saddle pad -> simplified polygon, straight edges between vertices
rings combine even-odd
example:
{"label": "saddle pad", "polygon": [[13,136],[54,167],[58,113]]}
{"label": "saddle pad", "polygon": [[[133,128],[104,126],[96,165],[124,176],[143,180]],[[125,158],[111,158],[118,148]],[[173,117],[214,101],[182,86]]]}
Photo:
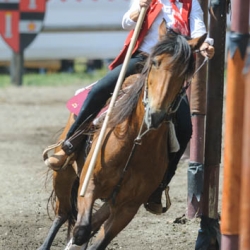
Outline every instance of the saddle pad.
{"label": "saddle pad", "polygon": [[86,98],[88,94],[91,89],[91,87],[89,88],[85,88],[80,92],[74,96],[70,99],[68,101],[66,105],[66,106],[70,112],[76,114],[74,115],[78,115],[82,106],[82,105]]}
{"label": "saddle pad", "polygon": [[[76,91],[74,96],[70,99],[68,101],[66,105],[69,111],[77,116],[79,113],[83,104],[86,99],[88,94],[92,88],[93,86],[96,82],[95,82],[90,85],[84,88],[80,89],[79,89]],[[100,112],[97,117],[98,117],[107,110],[108,107],[104,107]]]}

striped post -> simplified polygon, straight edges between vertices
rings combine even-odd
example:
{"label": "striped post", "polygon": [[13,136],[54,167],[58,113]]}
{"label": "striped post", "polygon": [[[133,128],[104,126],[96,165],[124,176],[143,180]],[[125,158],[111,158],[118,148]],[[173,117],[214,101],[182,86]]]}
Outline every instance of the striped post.
{"label": "striped post", "polygon": [[[188,218],[200,217],[201,213],[201,202],[203,182],[204,166],[204,127],[205,123],[206,103],[206,89],[207,63],[198,71],[193,80],[191,85],[190,102],[191,111],[192,119],[193,132],[192,137],[190,141],[190,159],[188,169],[188,187],[187,208],[187,212],[186,214]],[[200,3],[204,13],[204,21],[207,25],[208,2],[207,0],[203,1],[200,1]],[[198,54],[197,56],[196,63],[197,68],[203,63],[204,57]]]}
{"label": "striped post", "polygon": [[250,249],[250,201],[250,171],[250,112],[249,114],[250,106],[250,47],[249,45],[248,58],[248,64],[245,70],[247,75],[245,79],[244,111],[243,134],[243,147],[242,170],[241,179],[240,208],[240,237],[239,242],[240,250],[246,250]]}
{"label": "striped post", "polygon": [[[240,220],[239,222],[240,206],[240,198],[243,170],[242,172],[243,129],[244,99],[245,89],[244,80],[242,72],[244,67],[246,55],[246,50],[249,36],[248,32],[249,20],[249,0],[234,0],[232,3],[232,19],[231,26],[230,43],[228,55],[227,80],[226,99],[225,132],[224,168],[224,179],[222,203],[222,219],[221,223],[222,243],[222,250],[239,250]],[[250,248],[241,248],[245,250]]]}
{"label": "striped post", "polygon": [[211,3],[211,10],[214,15],[211,15],[209,29],[210,37],[214,38],[215,55],[214,58],[209,61],[207,85],[207,92],[206,99],[207,103],[206,108],[205,136],[204,165],[204,172],[203,191],[201,199],[201,225],[197,239],[195,250],[206,249],[220,249],[220,231],[218,219],[218,205],[219,183],[219,172],[221,156],[222,126],[223,95],[224,81],[224,57],[225,47],[226,25],[226,13],[227,1],[225,0],[215,1]]}

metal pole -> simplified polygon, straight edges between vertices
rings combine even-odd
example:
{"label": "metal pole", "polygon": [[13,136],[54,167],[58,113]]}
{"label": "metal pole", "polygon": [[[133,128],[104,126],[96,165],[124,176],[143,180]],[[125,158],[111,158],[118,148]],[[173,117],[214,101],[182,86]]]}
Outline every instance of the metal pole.
{"label": "metal pole", "polygon": [[240,202],[241,174],[242,170],[243,130],[244,97],[245,90],[244,81],[242,70],[243,70],[249,34],[248,35],[249,17],[249,0],[234,0],[232,3],[232,16],[230,42],[228,56],[226,100],[225,133],[224,167],[224,178],[222,204],[222,218],[221,222],[222,242],[222,250],[235,250],[239,249],[239,235],[240,231],[239,226]]}
{"label": "metal pole", "polygon": [[[200,217],[201,213],[201,201],[203,184],[204,166],[204,129],[206,109],[206,85],[207,67],[203,66],[197,73],[191,85],[190,101],[192,120],[193,132],[192,137],[190,141],[190,159],[188,169],[188,187],[187,208],[187,212],[186,214],[188,218]],[[208,0],[200,1],[200,2],[204,15],[204,21],[207,27]],[[198,54],[196,61],[196,68],[202,64],[204,57]]]}
{"label": "metal pole", "polygon": [[141,10],[132,38],[123,64],[122,67],[119,77],[117,81],[116,86],[109,105],[100,133],[98,137],[97,141],[87,172],[81,189],[80,196],[84,196],[89,182],[93,171],[94,169],[98,154],[101,148],[102,142],[103,141],[106,130],[111,112],[114,106],[116,100],[119,93],[119,91],[124,80],[125,74],[127,69],[128,63],[130,59],[136,42],[142,25],[146,14],[147,9],[144,6]]}

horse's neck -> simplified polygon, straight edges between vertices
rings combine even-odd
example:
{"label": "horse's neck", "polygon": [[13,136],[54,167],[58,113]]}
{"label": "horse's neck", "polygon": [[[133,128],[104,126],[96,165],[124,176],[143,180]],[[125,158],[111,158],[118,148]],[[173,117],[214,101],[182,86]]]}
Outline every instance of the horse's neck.
{"label": "horse's neck", "polygon": [[139,131],[143,125],[144,121],[145,109],[145,107],[143,103],[143,91],[145,90],[142,90],[142,91],[139,98],[135,109],[132,114],[130,119],[129,120],[130,126],[132,126],[133,127],[135,131],[139,132]]}
{"label": "horse's neck", "polygon": [[137,136],[143,124],[145,110],[144,112],[144,106],[142,101],[143,99],[143,94],[141,94],[138,99],[137,105],[136,106],[130,115],[121,123],[117,125],[116,126],[114,129],[114,133],[121,136],[124,135]]}

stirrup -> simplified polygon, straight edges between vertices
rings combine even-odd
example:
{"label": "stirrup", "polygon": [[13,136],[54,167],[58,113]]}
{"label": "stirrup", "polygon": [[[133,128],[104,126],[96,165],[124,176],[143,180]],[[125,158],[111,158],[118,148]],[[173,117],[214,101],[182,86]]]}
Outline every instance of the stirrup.
{"label": "stirrup", "polygon": [[51,169],[55,171],[57,171],[64,170],[68,165],[71,159],[73,158],[74,154],[72,154],[69,156],[67,158],[65,162],[62,167],[58,168],[60,169],[55,169],[55,168],[51,166],[48,160],[49,156],[48,155],[49,151],[50,151],[60,146],[64,143],[64,140],[61,140],[59,141],[55,144],[53,144],[47,147],[43,152],[43,158],[46,166],[47,166]]}
{"label": "stirrup", "polygon": [[163,208],[162,203],[158,203],[160,204],[154,202],[150,202],[146,204],[144,204],[145,209],[151,213],[157,215],[161,215],[162,213],[166,213],[169,209],[171,205],[171,202],[169,194],[169,186],[167,186],[165,190],[166,202],[166,206],[164,207]]}
{"label": "stirrup", "polygon": [[43,158],[45,162],[49,157],[48,156],[48,152],[62,145],[64,141],[65,140],[61,140],[59,141],[55,144],[53,144],[47,147],[43,152]]}
{"label": "stirrup", "polygon": [[170,189],[168,185],[165,190],[166,203],[166,207],[163,207],[162,213],[164,213],[168,211],[171,205],[171,200],[169,194],[169,189]]}

